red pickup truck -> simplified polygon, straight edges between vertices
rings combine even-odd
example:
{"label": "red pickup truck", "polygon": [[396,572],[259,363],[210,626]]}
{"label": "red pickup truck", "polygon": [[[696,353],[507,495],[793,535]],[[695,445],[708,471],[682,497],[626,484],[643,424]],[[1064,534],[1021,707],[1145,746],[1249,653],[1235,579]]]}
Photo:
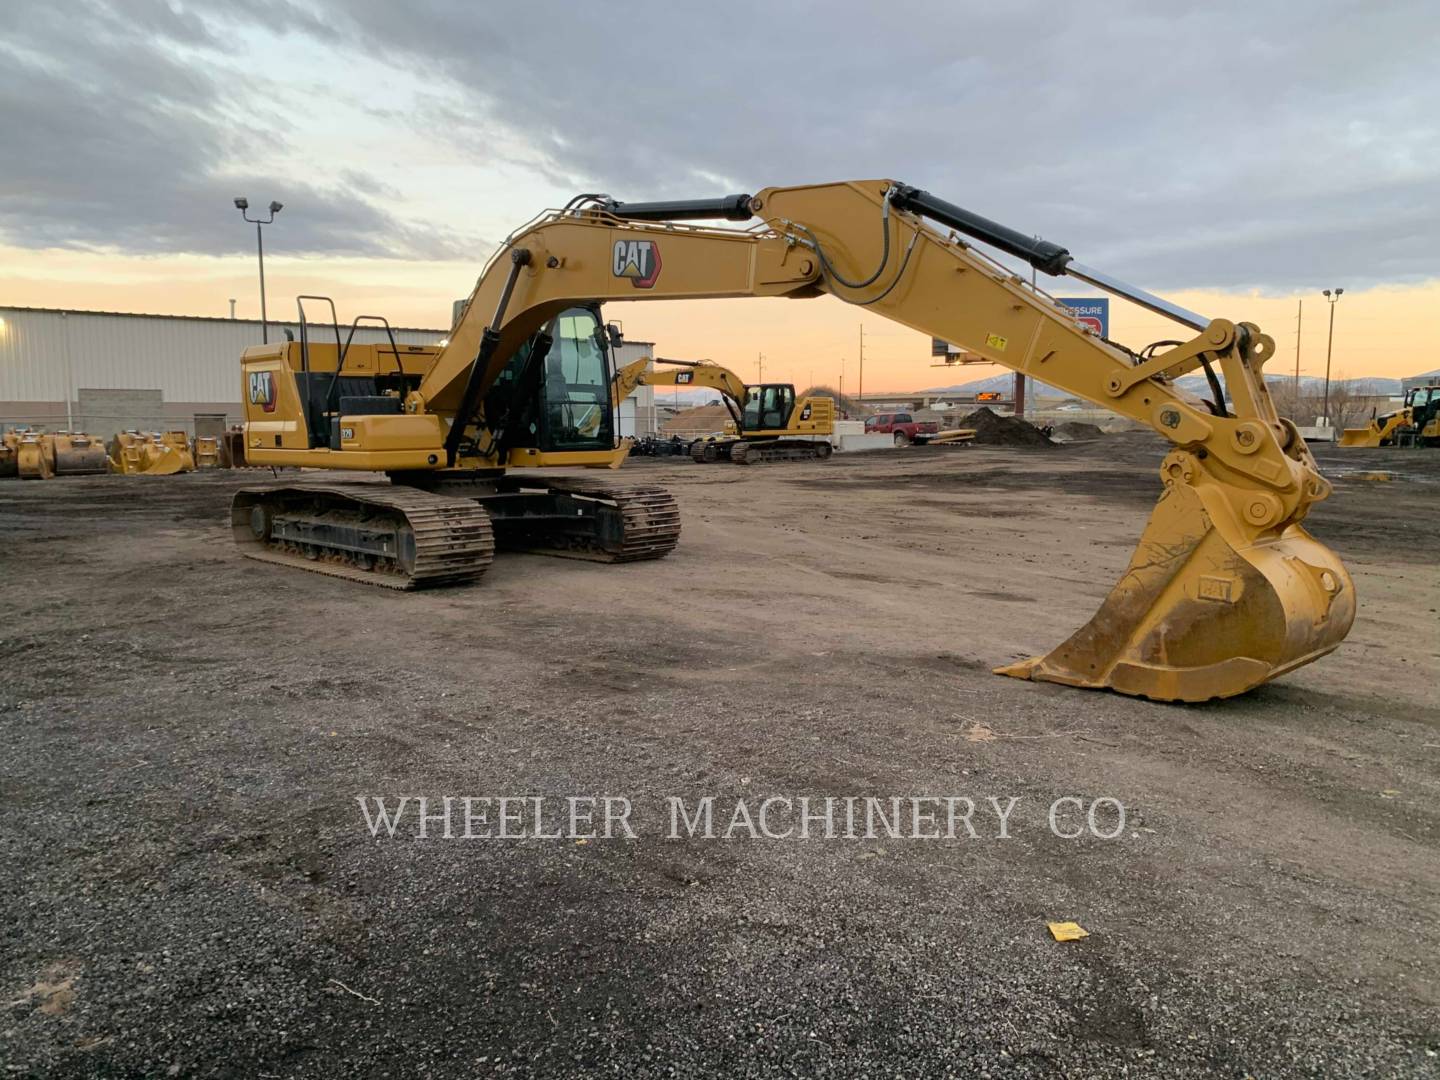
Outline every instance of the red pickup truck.
{"label": "red pickup truck", "polygon": [[938,424],[932,421],[916,422],[910,413],[888,413],[871,416],[865,420],[865,433],[881,433],[892,434],[895,446],[906,446],[912,443],[923,443],[928,441],[928,436],[938,433]]}

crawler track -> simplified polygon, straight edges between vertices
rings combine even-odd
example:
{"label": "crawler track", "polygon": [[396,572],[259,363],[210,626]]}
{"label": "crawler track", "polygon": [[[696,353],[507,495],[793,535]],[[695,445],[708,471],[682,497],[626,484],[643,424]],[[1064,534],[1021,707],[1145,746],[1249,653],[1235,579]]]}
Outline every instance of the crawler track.
{"label": "crawler track", "polygon": [[232,528],[238,547],[248,557],[391,588],[404,589],[473,583],[492,562],[496,539],[486,509],[472,499],[432,494],[407,487],[357,483],[273,488],[245,488],[237,491],[232,504]]}
{"label": "crawler track", "polygon": [[539,485],[531,497],[544,511],[513,516],[505,507],[505,493],[524,494],[524,489],[512,481],[502,481],[500,501],[494,503],[494,518],[500,546],[507,550],[520,550],[562,557],[617,563],[662,558],[675,548],[680,532],[680,512],[671,493],[657,486],[611,484],[586,478],[561,478]]}
{"label": "crawler track", "polygon": [[834,450],[828,442],[799,440],[778,440],[773,442],[737,442],[731,448],[727,459],[737,465],[791,461],[806,461],[827,460]]}

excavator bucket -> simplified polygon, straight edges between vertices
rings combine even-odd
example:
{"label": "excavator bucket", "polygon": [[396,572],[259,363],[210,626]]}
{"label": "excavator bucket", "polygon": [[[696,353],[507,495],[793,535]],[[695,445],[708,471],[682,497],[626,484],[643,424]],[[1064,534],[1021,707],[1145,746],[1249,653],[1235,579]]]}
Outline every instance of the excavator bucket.
{"label": "excavator bucket", "polygon": [[1295,523],[1234,544],[1218,530],[1201,494],[1188,484],[1168,481],[1125,573],[1090,621],[1050,654],[996,669],[999,674],[1089,688],[1105,688],[1154,700],[1195,702],[1237,695],[1331,652],[1344,638],[1356,613],[1353,583],[1337,556]]}
{"label": "excavator bucket", "polygon": [[131,431],[118,433],[110,448],[110,471],[127,475],[167,475],[191,471],[196,467],[184,432],[160,433],[144,433]]}
{"label": "excavator bucket", "polygon": [[49,479],[55,475],[53,436],[37,432],[27,431],[21,435],[16,448],[16,461],[18,474],[21,479]]}
{"label": "excavator bucket", "polygon": [[104,447],[100,442],[86,434],[77,432],[61,432],[52,436],[54,473],[58,476],[105,474],[108,470],[108,458]]}
{"label": "excavator bucket", "polygon": [[0,478],[14,478],[18,476],[18,449],[21,432],[14,430],[0,433]]}

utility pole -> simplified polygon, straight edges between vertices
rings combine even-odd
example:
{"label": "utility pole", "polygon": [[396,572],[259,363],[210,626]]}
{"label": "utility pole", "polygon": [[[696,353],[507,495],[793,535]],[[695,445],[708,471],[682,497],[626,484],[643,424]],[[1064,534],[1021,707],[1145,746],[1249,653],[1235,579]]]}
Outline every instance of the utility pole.
{"label": "utility pole", "polygon": [[236,319],[236,304],[237,302],[235,298],[229,298],[230,314],[229,316],[232,321]]}
{"label": "utility pole", "polygon": [[1299,423],[1300,397],[1300,364],[1301,336],[1303,321],[1303,298],[1297,302],[1297,333],[1293,398],[1294,402],[1293,409],[1295,414],[1292,418],[1295,422]]}
{"label": "utility pole", "polygon": [[1330,305],[1329,334],[1327,345],[1327,354],[1323,411],[1326,425],[1330,426],[1330,416],[1328,407],[1331,373],[1331,358],[1333,347],[1333,334],[1335,306],[1343,292],[1344,288],[1337,288],[1333,290],[1325,289],[1323,293]]}
{"label": "utility pole", "polygon": [[863,370],[864,348],[864,325],[861,321],[859,331],[859,349],[858,364],[859,368],[858,381],[858,389],[857,398],[863,401]]}
{"label": "utility pole", "polygon": [[757,383],[763,384],[763,352],[761,353],[757,353]]}
{"label": "utility pole", "polygon": [[272,223],[276,214],[283,209],[283,204],[273,200],[269,205],[269,217],[265,219],[251,219],[248,215],[248,200],[242,196],[233,200],[235,207],[241,211],[243,220],[256,225],[262,324],[262,343],[268,343],[268,325],[263,260],[263,243],[262,226]]}

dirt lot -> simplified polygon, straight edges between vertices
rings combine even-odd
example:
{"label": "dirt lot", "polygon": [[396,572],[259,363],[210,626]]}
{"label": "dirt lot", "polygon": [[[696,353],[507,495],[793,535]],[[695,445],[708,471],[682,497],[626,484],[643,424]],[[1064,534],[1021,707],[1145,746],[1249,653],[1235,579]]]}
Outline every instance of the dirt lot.
{"label": "dirt lot", "polygon": [[[232,554],[225,518],[229,490],[259,474],[89,479],[0,485],[1,806],[0,1062],[14,1076],[1119,1076],[1440,1076],[1440,704],[1440,452],[1330,452],[1338,492],[1311,520],[1355,574],[1361,613],[1341,651],[1245,697],[1205,706],[1171,706],[991,676],[990,666],[1049,648],[1088,617],[1123,567],[1158,488],[1159,444],[1141,435],[1049,449],[917,448],[805,465],[734,468],[640,461],[626,468],[671,485],[686,517],[680,548],[664,562],[617,567],[507,555],[476,589],[406,595],[244,560]],[[715,796],[718,833],[738,798],[969,796],[977,839],[668,839],[667,796]],[[356,797],[627,796],[637,839],[445,840],[407,826],[372,839]],[[1122,801],[1127,825],[1118,840],[1059,840],[1046,824],[1051,802],[1064,795]],[[1046,920],[1078,920],[1090,938],[1056,944]],[[988,798],[1017,799],[1002,841]],[[1401,463],[1389,483],[1355,475]]]}

